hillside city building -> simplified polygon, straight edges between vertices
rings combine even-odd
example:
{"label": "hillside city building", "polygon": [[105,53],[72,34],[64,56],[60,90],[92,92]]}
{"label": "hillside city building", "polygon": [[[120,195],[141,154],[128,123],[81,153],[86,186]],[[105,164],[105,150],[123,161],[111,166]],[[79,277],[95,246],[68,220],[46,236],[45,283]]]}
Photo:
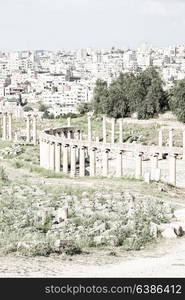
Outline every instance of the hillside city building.
{"label": "hillside city building", "polygon": [[185,78],[185,45],[181,45],[157,48],[144,43],[141,47],[135,50],[131,49],[118,49],[114,48],[108,49],[91,49],[91,48],[76,50],[48,51],[44,50],[11,52],[0,52],[0,106],[4,105],[7,101],[13,103],[18,103],[21,96],[21,101],[26,101],[31,104],[41,102],[49,107],[49,112],[55,116],[70,113],[78,113],[78,105],[82,102],[88,102],[92,99],[94,86],[97,79],[101,79],[106,80],[109,84],[121,73],[132,72],[136,74],[150,66],[154,66],[159,70],[166,89],[170,88],[175,80],[179,80]]}

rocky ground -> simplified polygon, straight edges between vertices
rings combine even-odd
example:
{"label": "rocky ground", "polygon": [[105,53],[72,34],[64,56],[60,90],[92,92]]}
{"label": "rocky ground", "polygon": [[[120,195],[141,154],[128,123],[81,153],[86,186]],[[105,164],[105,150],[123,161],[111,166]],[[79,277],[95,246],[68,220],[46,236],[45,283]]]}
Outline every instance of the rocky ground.
{"label": "rocky ground", "polygon": [[[17,156],[24,155],[24,160],[28,163],[32,152],[32,160],[36,160],[36,155],[30,146],[30,153],[26,153],[18,146],[13,153],[1,158],[0,223],[0,243],[1,247],[0,262],[0,277],[7,277],[69,277],[141,277],[152,277],[169,276],[181,277],[184,273],[185,242],[184,238],[185,226],[185,190],[160,183],[153,183],[149,184],[131,179],[120,180],[96,178],[75,179],[63,178],[53,178],[45,174],[34,172],[32,167],[22,168],[22,160],[13,160]],[[73,243],[66,245],[66,240]],[[40,256],[32,257],[39,254]]]}

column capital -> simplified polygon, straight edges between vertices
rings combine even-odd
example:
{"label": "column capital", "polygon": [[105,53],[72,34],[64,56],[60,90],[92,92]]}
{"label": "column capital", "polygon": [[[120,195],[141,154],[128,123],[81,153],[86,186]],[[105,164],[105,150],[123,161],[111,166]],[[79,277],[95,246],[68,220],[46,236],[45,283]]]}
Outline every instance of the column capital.
{"label": "column capital", "polygon": [[175,158],[179,155],[176,153],[170,153],[168,154],[172,157],[176,157]]}
{"label": "column capital", "polygon": [[111,152],[110,151],[110,149],[108,148],[104,148],[104,152],[107,153]]}
{"label": "column capital", "polygon": [[151,156],[156,157],[160,156],[159,155],[159,153],[157,152],[155,152],[151,154]]}
{"label": "column capital", "polygon": [[84,150],[88,148],[87,147],[83,145],[79,147],[81,148],[80,149]]}
{"label": "column capital", "polygon": [[122,153],[127,152],[121,149],[118,149],[117,152],[117,154],[124,154]]}
{"label": "column capital", "polygon": [[143,156],[143,152],[138,152],[137,151],[136,156],[141,156],[139,157]]}
{"label": "column capital", "polygon": [[77,148],[79,146],[75,145],[71,145],[71,148]]}

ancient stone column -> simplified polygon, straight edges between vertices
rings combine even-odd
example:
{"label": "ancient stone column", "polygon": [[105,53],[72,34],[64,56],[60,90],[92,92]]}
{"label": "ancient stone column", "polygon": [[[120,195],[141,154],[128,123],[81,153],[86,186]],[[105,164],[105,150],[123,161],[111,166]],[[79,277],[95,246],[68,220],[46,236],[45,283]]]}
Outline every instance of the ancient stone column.
{"label": "ancient stone column", "polygon": [[106,116],[103,116],[103,142],[106,143]]}
{"label": "ancient stone column", "polygon": [[63,132],[62,130],[61,135],[62,139],[65,139],[66,137],[64,130]]}
{"label": "ancient stone column", "polygon": [[55,144],[56,143],[52,142],[50,144],[50,158],[49,169],[53,171],[55,170]]}
{"label": "ancient stone column", "polygon": [[68,158],[68,151],[69,145],[65,145],[63,148],[63,172],[64,174],[68,174],[68,167],[69,163]]}
{"label": "ancient stone column", "polygon": [[9,128],[8,126],[9,132],[9,140],[12,141],[12,113],[9,113],[8,117],[9,115]]}
{"label": "ancient stone column", "polygon": [[91,118],[92,117],[88,116],[88,141],[91,141],[92,139],[92,129]]}
{"label": "ancient stone column", "polygon": [[60,172],[61,164],[61,145],[60,143],[56,143],[55,146],[55,170],[56,172]]}
{"label": "ancient stone column", "polygon": [[85,175],[85,149],[87,149],[83,146],[81,147],[80,148],[80,166],[79,175],[82,177],[86,176]]}
{"label": "ancient stone column", "polygon": [[77,133],[77,139],[80,140],[80,130],[78,130]]}
{"label": "ancient stone column", "polygon": [[67,126],[69,126],[70,128],[71,124],[71,117],[68,117],[67,120]]}
{"label": "ancient stone column", "polygon": [[135,178],[137,179],[141,179],[142,175],[142,157],[143,153],[139,152],[141,153],[137,153],[136,158],[136,163],[135,174]]}
{"label": "ancient stone column", "polygon": [[15,131],[14,136],[14,141],[17,142],[18,140],[18,135],[17,131]]}
{"label": "ancient stone column", "polygon": [[119,143],[123,143],[123,120],[121,119],[119,119]]}
{"label": "ancient stone column", "polygon": [[27,138],[26,139],[27,143],[30,143],[30,115],[27,115]]}
{"label": "ancient stone column", "polygon": [[90,176],[96,176],[96,150],[98,149],[94,148],[91,148],[90,151]]}
{"label": "ancient stone column", "polygon": [[70,129],[67,133],[67,138],[70,139],[71,139],[71,133]]}
{"label": "ancient stone column", "polygon": [[33,117],[33,144],[36,145],[37,143],[37,117],[35,114]]}
{"label": "ancient stone column", "polygon": [[185,129],[183,132],[183,160],[185,160]]}
{"label": "ancient stone column", "polygon": [[103,158],[102,156],[103,165],[102,176],[107,177],[109,172],[109,162],[108,158],[109,154],[109,149],[105,149],[103,152]]}
{"label": "ancient stone column", "polygon": [[45,145],[44,148],[45,148],[43,154],[44,152],[44,164],[46,169],[50,169],[50,143],[49,141],[45,141],[44,144]]}
{"label": "ancient stone column", "polygon": [[2,139],[5,140],[7,139],[7,113],[3,113],[3,126]]}
{"label": "ancient stone column", "polygon": [[75,145],[71,147],[71,177],[75,177],[76,173],[76,148],[77,148]]}
{"label": "ancient stone column", "polygon": [[[159,131],[159,147],[163,147],[163,132],[161,128]],[[160,153],[158,158],[160,159],[164,159],[163,158],[162,152]]]}
{"label": "ancient stone column", "polygon": [[173,147],[173,129],[170,129],[169,132],[169,147]]}
{"label": "ancient stone column", "polygon": [[151,165],[152,169],[154,169],[158,168],[158,158],[159,154],[157,153],[156,153],[152,155],[151,160]]}
{"label": "ancient stone column", "polygon": [[80,140],[83,140],[83,132],[84,131],[80,130],[79,137]]}
{"label": "ancient stone column", "polygon": [[45,167],[44,156],[44,149],[45,151],[44,146],[44,142],[41,138],[40,140],[40,146],[39,144],[40,150],[40,167]]}
{"label": "ancient stone column", "polygon": [[123,151],[121,150],[119,150],[117,154],[116,163],[116,177],[122,177],[123,173]]}
{"label": "ancient stone column", "polygon": [[111,120],[112,124],[111,138],[111,143],[114,143],[115,137],[115,118],[112,118],[112,122]]}
{"label": "ancient stone column", "polygon": [[175,154],[170,154],[169,161],[169,183],[175,186],[176,186],[176,159],[177,155]]}
{"label": "ancient stone column", "polygon": [[161,128],[159,131],[159,147],[162,147],[163,145],[163,133]]}

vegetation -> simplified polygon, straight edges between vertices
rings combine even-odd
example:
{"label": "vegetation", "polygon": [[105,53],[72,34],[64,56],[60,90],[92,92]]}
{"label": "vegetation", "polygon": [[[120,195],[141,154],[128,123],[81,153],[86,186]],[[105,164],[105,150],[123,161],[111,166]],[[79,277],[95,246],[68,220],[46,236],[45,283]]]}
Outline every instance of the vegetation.
{"label": "vegetation", "polygon": [[171,90],[170,104],[170,108],[175,115],[176,115],[178,120],[185,123],[185,79],[178,81],[175,85]]}
{"label": "vegetation", "polygon": [[34,110],[29,106],[25,106],[24,109],[25,112],[29,112]]}
{"label": "vegetation", "polygon": [[39,107],[39,111],[42,112],[48,111],[47,110],[48,108],[49,107],[41,103]]}
{"label": "vegetation", "polygon": [[156,116],[161,112],[163,112],[168,109],[168,97],[163,88],[162,81],[158,73],[155,68],[151,67],[137,75],[131,74],[130,73],[122,74],[108,86],[106,82],[101,80],[97,80],[92,103],[94,110],[96,114],[105,114],[108,116],[117,118],[120,117],[128,117],[133,113],[137,113],[139,119],[147,119],[152,118]]}
{"label": "vegetation", "polygon": [[[138,250],[155,238],[150,229],[151,222],[160,223],[169,221],[171,209],[165,205],[163,201],[141,195],[137,195],[138,198],[133,198],[131,194],[126,194],[123,189],[118,193],[110,190],[106,191],[84,188],[70,187],[41,184],[35,183],[30,185],[28,179],[12,180],[7,186],[3,175],[0,179],[1,188],[0,201],[0,207],[1,211],[0,220],[0,246],[1,252],[8,253],[17,251],[23,255],[29,256],[42,255],[48,255],[51,253],[63,253],[70,255],[79,253],[84,249],[91,247],[121,247],[127,250]],[[67,201],[69,214],[67,222],[59,221],[57,217],[59,210],[65,206]],[[56,241],[60,240],[66,244],[64,248],[60,249],[56,247]],[[132,198],[134,206],[130,212],[129,204]],[[102,208],[104,212],[102,215]]]}
{"label": "vegetation", "polygon": [[79,113],[82,115],[83,115],[88,112],[92,110],[92,103],[83,102],[79,104],[78,109]]}

